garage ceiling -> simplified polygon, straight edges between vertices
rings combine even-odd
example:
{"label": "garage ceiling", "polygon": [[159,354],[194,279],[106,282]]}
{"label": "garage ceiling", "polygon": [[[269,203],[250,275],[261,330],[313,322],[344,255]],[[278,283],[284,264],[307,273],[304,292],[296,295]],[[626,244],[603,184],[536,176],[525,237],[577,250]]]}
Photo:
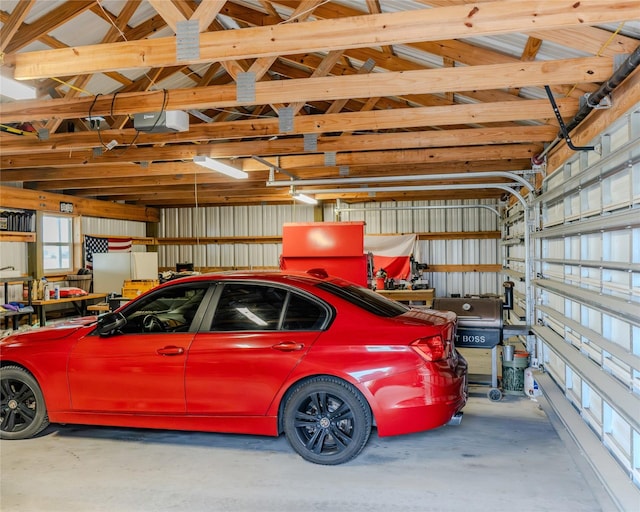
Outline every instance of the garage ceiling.
{"label": "garage ceiling", "polygon": [[[0,104],[1,182],[32,189],[156,207],[172,206],[291,203],[291,180],[325,179],[319,185],[297,184],[293,192],[305,191],[321,200],[369,201],[500,198],[506,191],[490,186],[511,181],[495,171],[526,171],[532,168],[531,159],[556,138],[560,127],[543,86],[549,85],[563,119],[573,119],[587,93],[593,93],[640,43],[640,1],[526,1],[468,2],[461,0],[273,0],[143,0],[56,1],[52,0],[3,0],[1,15],[2,74],[35,86],[38,97],[32,100],[13,100],[4,95]],[[189,131],[173,133],[148,133],[135,130],[132,114],[166,110],[188,111]],[[247,171],[249,178],[236,180],[192,163],[197,155],[219,158]]]}

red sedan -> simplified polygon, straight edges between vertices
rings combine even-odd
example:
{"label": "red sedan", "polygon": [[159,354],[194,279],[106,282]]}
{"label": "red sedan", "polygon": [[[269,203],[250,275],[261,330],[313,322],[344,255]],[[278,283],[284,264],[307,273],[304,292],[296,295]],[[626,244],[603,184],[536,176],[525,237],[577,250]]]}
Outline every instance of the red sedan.
{"label": "red sedan", "polygon": [[305,459],[320,464],[342,464],[362,452],[374,425],[382,437],[437,428],[449,422],[465,405],[467,393],[467,363],[454,347],[456,320],[454,313],[411,309],[359,286],[327,276],[320,270],[305,274],[257,273],[202,275],[169,281],[108,314],[80,319],[9,336],[0,343],[1,385],[0,435],[2,439],[24,439],[40,433],[50,422],[271,435],[285,434],[292,447]]}

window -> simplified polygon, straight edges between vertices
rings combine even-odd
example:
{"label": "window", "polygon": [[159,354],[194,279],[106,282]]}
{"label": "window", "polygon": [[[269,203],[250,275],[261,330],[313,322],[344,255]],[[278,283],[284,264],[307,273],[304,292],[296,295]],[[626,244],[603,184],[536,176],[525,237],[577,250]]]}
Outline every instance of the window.
{"label": "window", "polygon": [[43,268],[45,272],[68,271],[73,270],[72,251],[72,221],[71,217],[44,215],[42,221],[43,259]]}
{"label": "window", "polygon": [[217,306],[212,325],[212,331],[277,330],[279,323],[280,317],[287,294],[286,290],[270,286],[262,286],[242,283],[244,284],[225,284]]}
{"label": "window", "polygon": [[212,324],[212,331],[251,331],[296,330],[305,331],[322,329],[325,325],[329,316],[328,308],[317,302],[286,289],[274,286],[243,283],[226,283],[224,287],[218,303]]}
{"label": "window", "polygon": [[316,286],[335,295],[369,312],[382,317],[394,317],[406,313],[410,308],[398,302],[389,300],[377,293],[362,287],[353,285],[341,286],[328,282],[322,282]]}
{"label": "window", "polygon": [[208,282],[195,284],[177,285],[161,289],[135,302],[131,306],[122,311],[127,321],[126,325],[119,330],[123,333],[178,332],[188,332],[209,286]]}
{"label": "window", "polygon": [[290,296],[283,325],[283,330],[320,330],[323,326],[327,317],[327,310],[320,305],[296,294],[290,294]]}

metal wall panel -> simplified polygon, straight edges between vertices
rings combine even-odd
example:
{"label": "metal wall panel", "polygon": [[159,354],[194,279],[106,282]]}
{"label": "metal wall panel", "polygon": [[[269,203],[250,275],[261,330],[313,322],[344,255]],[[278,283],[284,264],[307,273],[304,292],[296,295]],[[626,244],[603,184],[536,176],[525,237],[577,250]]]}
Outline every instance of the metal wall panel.
{"label": "metal wall panel", "polygon": [[24,274],[27,273],[28,267],[27,247],[29,246],[24,242],[3,242],[0,246],[0,267],[12,267],[17,271]]}
{"label": "metal wall panel", "polygon": [[113,219],[109,219],[89,217],[82,217],[81,227],[83,234],[92,234],[114,236],[119,236],[146,237],[146,224],[143,222],[139,222]]}
{"label": "metal wall panel", "polygon": [[[454,201],[406,202],[363,203],[347,205],[357,211],[341,214],[342,221],[365,221],[365,234],[386,234],[432,232],[460,231],[496,231],[500,220],[496,214],[486,208],[476,208],[478,204],[496,207],[493,201]],[[172,208],[161,210],[160,237],[197,236],[197,232],[206,237],[225,236],[278,236],[282,234],[282,225],[286,222],[312,222],[314,218],[314,207],[293,205],[234,207],[204,207],[197,210],[188,208],[180,209]],[[159,266],[172,268],[177,262],[193,262],[196,267],[278,267],[281,244],[227,244],[222,246],[208,245],[205,250],[195,251],[193,246],[159,246]],[[429,264],[498,264],[499,246],[497,240],[436,240],[419,242],[416,254],[420,254],[420,261]],[[426,274],[438,295],[502,293],[500,275],[493,273],[460,273],[453,275],[432,272]],[[323,210],[324,218],[328,221],[336,220],[335,205],[324,205]]]}
{"label": "metal wall panel", "polygon": [[397,211],[396,233],[405,233],[420,232],[416,229],[415,222],[415,216],[414,211],[405,209],[403,208],[409,208],[413,206],[412,202],[408,201],[399,201],[396,203]]}
{"label": "metal wall panel", "polygon": [[617,121],[590,145],[597,145],[600,150],[579,153],[545,181],[539,202],[542,208],[542,230],[534,235],[539,245],[536,271],[540,278],[535,280],[537,325],[535,329],[542,355],[541,363],[614,459],[640,490],[640,264],[640,212],[638,208],[637,187],[640,170],[640,104]]}
{"label": "metal wall panel", "polygon": [[220,221],[218,228],[220,236],[224,236],[228,237],[231,236],[246,235],[246,229],[241,225],[235,226],[236,218],[241,216],[236,214],[236,211],[241,209],[243,207],[230,207],[228,208],[220,207]]}
{"label": "metal wall panel", "polygon": [[[0,246],[0,268],[13,267],[13,270],[25,275],[28,270],[27,243],[23,242],[3,242]],[[4,286],[0,286],[0,305],[12,301],[23,301],[23,284],[10,284],[8,287],[8,293],[6,298],[4,292]]]}
{"label": "metal wall panel", "polygon": [[264,208],[261,206],[248,206],[246,210],[247,210],[247,236],[263,236],[266,234],[265,231],[266,226],[263,222],[263,214]]}
{"label": "metal wall panel", "polygon": [[278,267],[281,244],[200,244],[197,240],[201,237],[245,237],[278,236],[282,234],[282,225],[286,222],[313,222],[314,212],[313,206],[301,206],[297,205],[270,205],[184,208],[168,208],[162,210],[159,231],[159,237],[189,237],[195,239],[195,243],[187,245],[163,245],[159,247],[159,267],[173,268],[177,262],[192,262],[196,268],[209,267],[235,268],[240,267]]}

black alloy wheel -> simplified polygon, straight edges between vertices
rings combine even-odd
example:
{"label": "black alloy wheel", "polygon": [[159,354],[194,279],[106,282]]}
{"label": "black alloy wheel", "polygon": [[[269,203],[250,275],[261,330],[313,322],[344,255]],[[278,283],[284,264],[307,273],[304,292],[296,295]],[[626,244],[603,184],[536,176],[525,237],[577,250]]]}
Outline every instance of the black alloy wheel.
{"label": "black alloy wheel", "polygon": [[370,408],[362,395],[354,386],[339,379],[331,377],[316,377],[302,383],[293,390],[286,403],[284,411],[284,431],[289,442],[296,452],[306,460],[317,464],[334,465],[345,463],[358,455],[367,443],[372,427],[372,416]]}
{"label": "black alloy wheel", "polygon": [[43,395],[38,384],[31,374],[22,368],[14,366],[0,368],[0,439],[24,439],[34,436],[45,428],[49,423]]}

